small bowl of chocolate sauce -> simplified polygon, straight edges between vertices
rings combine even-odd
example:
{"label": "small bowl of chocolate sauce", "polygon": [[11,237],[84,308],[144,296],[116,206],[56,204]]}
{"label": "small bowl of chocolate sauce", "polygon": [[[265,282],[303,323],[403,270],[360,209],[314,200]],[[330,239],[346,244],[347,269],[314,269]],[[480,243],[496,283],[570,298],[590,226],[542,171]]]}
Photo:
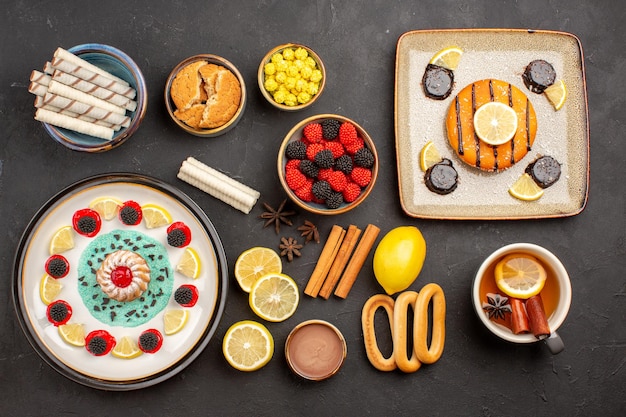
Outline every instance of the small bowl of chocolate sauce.
{"label": "small bowl of chocolate sauce", "polygon": [[337,373],[343,364],[347,353],[347,345],[344,337],[337,327],[323,320],[308,320],[297,325],[288,335],[285,346],[285,356],[290,369],[297,375],[308,380],[321,381],[329,378]]}

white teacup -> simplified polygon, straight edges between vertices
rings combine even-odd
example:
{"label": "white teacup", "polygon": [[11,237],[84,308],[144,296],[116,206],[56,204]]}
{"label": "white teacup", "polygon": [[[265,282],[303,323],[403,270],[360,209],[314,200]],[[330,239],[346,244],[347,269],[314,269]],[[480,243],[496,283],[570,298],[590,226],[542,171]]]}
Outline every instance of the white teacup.
{"label": "white teacup", "polygon": [[557,284],[557,287],[553,287],[556,295],[554,311],[547,317],[551,335],[544,340],[552,353],[556,354],[563,350],[564,344],[560,337],[556,332],[564,321],[570,308],[572,295],[571,284],[568,273],[563,265],[555,255],[543,247],[529,243],[515,243],[503,247],[495,251],[485,259],[477,271],[472,287],[472,299],[474,308],[479,318],[492,333],[504,340],[515,343],[533,343],[540,340],[531,333],[515,334],[507,327],[491,320],[483,307],[483,300],[480,293],[481,283],[484,279],[494,279],[492,272],[495,265],[503,256],[513,253],[526,253],[538,258],[547,269],[548,280],[555,280],[552,285]]}

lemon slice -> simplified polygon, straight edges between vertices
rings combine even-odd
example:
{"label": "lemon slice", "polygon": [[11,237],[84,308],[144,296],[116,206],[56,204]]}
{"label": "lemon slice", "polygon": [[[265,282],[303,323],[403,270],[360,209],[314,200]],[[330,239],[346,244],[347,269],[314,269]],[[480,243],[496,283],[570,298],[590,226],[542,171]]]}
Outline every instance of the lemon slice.
{"label": "lemon slice", "polygon": [[260,317],[268,321],[275,322],[280,322],[285,320],[294,314],[299,302],[299,293],[297,285],[291,277],[281,273],[269,273],[261,277],[252,285],[249,297],[249,303],[252,310]]}
{"label": "lemon slice", "polygon": [[509,189],[509,194],[518,199],[525,201],[534,201],[538,199],[543,195],[544,191],[532,178],[527,172],[521,175]]}
{"label": "lemon slice", "polygon": [[223,340],[223,353],[228,363],[236,369],[248,372],[258,370],[267,364],[273,356],[274,348],[274,341],[272,336],[268,329],[260,323],[248,320],[244,320],[233,324],[227,331]]}
{"label": "lemon slice", "polygon": [[460,61],[463,52],[460,48],[456,47],[448,47],[441,50],[435,54],[432,58],[429,63],[435,65],[443,67],[453,71],[456,69]]}
{"label": "lemon slice", "polygon": [[496,284],[500,290],[510,297],[525,299],[529,298],[540,293],[544,286],[547,275],[544,268],[536,258],[527,254],[518,253],[505,256],[502,260],[497,263],[494,271],[495,275]]}
{"label": "lemon slice", "polygon": [[176,271],[190,278],[196,279],[200,276],[201,268],[201,263],[200,258],[196,250],[188,246],[183,253],[176,267]]}
{"label": "lemon slice", "polygon": [[518,120],[516,112],[509,106],[503,103],[497,102],[488,102],[477,109],[474,115],[474,128],[477,135],[484,142],[491,145],[500,145],[509,141],[515,134],[517,130]]}
{"label": "lemon slice", "polygon": [[62,284],[56,279],[52,277],[45,273],[40,282],[39,290],[41,299],[44,304],[49,305],[59,294],[62,288]]}
{"label": "lemon slice", "polygon": [[143,353],[139,348],[137,342],[129,336],[123,336],[115,346],[111,352],[112,355],[118,358],[125,359],[130,359],[135,358],[139,356]]}
{"label": "lemon slice", "polygon": [[164,333],[167,335],[171,335],[176,333],[183,329],[186,324],[188,320],[188,311],[180,309],[170,309],[165,311],[164,316]]}
{"label": "lemon slice", "polygon": [[74,232],[72,226],[63,226],[55,232],[50,242],[49,251],[51,255],[61,253],[70,249],[74,248]]}
{"label": "lemon slice", "polygon": [[249,293],[252,285],[260,277],[268,273],[282,273],[282,262],[279,255],[272,249],[264,247],[253,247],[241,253],[237,259],[234,268],[235,277],[242,290]]}
{"label": "lemon slice", "polygon": [[420,153],[419,161],[420,165],[420,169],[425,172],[429,168],[437,163],[441,162],[442,158],[438,150],[432,141],[429,141],[422,149]]}
{"label": "lemon slice", "polygon": [[168,211],[162,207],[154,204],[147,204],[141,207],[146,227],[149,229],[160,227],[168,225],[172,222],[172,218]]}
{"label": "lemon slice", "polygon": [[567,89],[565,84],[563,80],[559,80],[544,90],[544,93],[549,101],[553,106],[556,111],[560,110],[564,104],[567,97]]}
{"label": "lemon slice", "polygon": [[85,345],[85,332],[83,324],[73,323],[69,323],[58,326],[58,331],[61,338],[67,343],[73,346],[81,347]]}
{"label": "lemon slice", "polygon": [[122,201],[113,197],[106,196],[102,197],[98,197],[90,202],[89,207],[97,212],[102,218],[106,220],[110,220],[116,217],[119,209],[123,203]]}

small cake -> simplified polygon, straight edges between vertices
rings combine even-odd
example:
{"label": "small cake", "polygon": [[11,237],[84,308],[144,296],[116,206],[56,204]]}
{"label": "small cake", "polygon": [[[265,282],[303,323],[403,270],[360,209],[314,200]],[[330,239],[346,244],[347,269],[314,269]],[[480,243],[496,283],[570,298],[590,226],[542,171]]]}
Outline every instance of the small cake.
{"label": "small cake", "polygon": [[[450,105],[446,120],[447,135],[449,143],[461,160],[469,165],[485,171],[499,171],[509,168],[524,157],[531,148],[535,139],[537,128],[537,117],[533,106],[526,95],[518,88],[504,81],[493,79],[485,79],[470,84],[461,90]],[[518,116],[517,131],[511,140],[503,144],[495,146],[487,144],[479,139],[475,133],[474,126],[474,114],[479,107],[490,101],[502,102],[513,108]]]}
{"label": "small cake", "polygon": [[454,72],[438,65],[428,64],[423,77],[422,82],[423,89],[426,96],[432,99],[438,100],[442,100],[448,97],[452,90],[454,83]]}
{"label": "small cake", "polygon": [[224,125],[234,117],[240,105],[242,93],[239,81],[231,71],[224,67],[202,60],[190,64],[182,68],[176,76],[172,83],[170,93],[176,109],[174,113],[175,117],[191,127],[202,129],[213,129]]}
{"label": "small cake", "polygon": [[529,90],[540,95],[548,87],[554,83],[556,79],[556,72],[551,64],[544,60],[534,60],[528,64],[522,76],[524,83]]}
{"label": "small cake", "polygon": [[126,302],[131,301],[139,297],[147,288],[150,281],[150,269],[146,262],[141,256],[134,252],[126,250],[118,250],[107,255],[96,274],[96,279],[102,290],[106,294],[111,298],[118,301]]}

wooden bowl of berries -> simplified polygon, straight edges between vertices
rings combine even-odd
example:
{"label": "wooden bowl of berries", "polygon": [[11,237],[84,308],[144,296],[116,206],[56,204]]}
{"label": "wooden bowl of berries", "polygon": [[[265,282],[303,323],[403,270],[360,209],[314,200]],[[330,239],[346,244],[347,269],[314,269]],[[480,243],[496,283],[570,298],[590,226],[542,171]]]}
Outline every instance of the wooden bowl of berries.
{"label": "wooden bowl of berries", "polygon": [[263,58],[258,69],[258,83],[261,92],[268,102],[278,109],[286,111],[297,111],[308,107],[316,101],[324,89],[326,78],[325,67],[320,57],[310,48],[302,44],[288,43],[277,46],[269,51]]}
{"label": "wooden bowl of berries", "polygon": [[280,147],[277,164],[279,178],[282,185],[291,200],[300,207],[312,213],[323,215],[333,215],[342,214],[351,210],[363,202],[373,189],[378,173],[378,155],[373,141],[369,135],[362,127],[352,120],[343,116],[332,114],[321,114],[306,118],[294,126],[285,137]]}

